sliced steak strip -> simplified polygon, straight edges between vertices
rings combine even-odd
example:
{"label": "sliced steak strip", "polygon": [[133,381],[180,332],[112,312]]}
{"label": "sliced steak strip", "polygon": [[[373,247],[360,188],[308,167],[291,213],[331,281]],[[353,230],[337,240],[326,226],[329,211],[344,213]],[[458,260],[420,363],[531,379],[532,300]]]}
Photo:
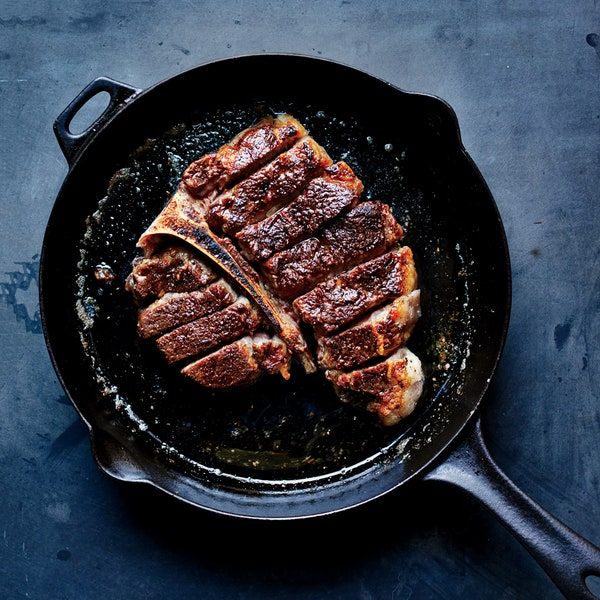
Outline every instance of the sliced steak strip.
{"label": "sliced steak strip", "polygon": [[348,401],[355,398],[354,392],[370,398],[367,409],[377,414],[383,425],[394,425],[401,419],[412,413],[423,389],[423,374],[420,359],[406,348],[401,348],[386,360],[378,364],[346,373],[336,370],[326,371],[326,377],[334,384],[341,399]]}
{"label": "sliced steak strip", "polygon": [[154,337],[180,326],[220,310],[231,304],[237,299],[237,294],[225,280],[220,280],[205,288],[197,291],[182,293],[168,293],[138,313],[138,333],[144,338]]}
{"label": "sliced steak strip", "polygon": [[262,321],[256,310],[245,297],[240,297],[235,303],[219,311],[181,326],[157,339],[157,345],[159,349],[169,363],[174,363],[189,357],[203,354],[218,346],[254,332]]}
{"label": "sliced steak strip", "polygon": [[296,299],[293,305],[302,320],[314,327],[318,335],[330,334],[357,319],[373,308],[396,297],[408,294],[416,288],[417,278],[412,252],[409,247],[402,247],[363,264],[322,283],[306,294]]}
{"label": "sliced steak strip", "polygon": [[233,182],[238,180],[260,167],[280,153],[286,150],[307,133],[304,127],[294,118],[285,114],[275,117],[266,117],[239,134],[230,142],[221,147],[217,152],[205,155],[187,167],[183,175],[183,183],[192,195],[199,197],[215,192],[220,192]]}
{"label": "sliced steak strip", "polygon": [[226,192],[211,201],[207,215],[208,222],[211,227],[229,234],[234,234],[245,226],[263,219],[268,211],[288,201],[298,194],[310,181],[332,162],[326,152],[311,138],[305,137],[289,150],[281,154],[271,162],[242,181]]}
{"label": "sliced steak strip", "polygon": [[319,363],[323,368],[338,369],[345,369],[358,366],[374,358],[387,356],[406,343],[411,334],[415,324],[420,316],[420,290],[415,290],[409,294],[398,298],[391,303],[375,311],[356,325],[336,335],[329,337],[321,337],[318,341],[318,357]]}
{"label": "sliced steak strip", "polygon": [[148,257],[135,261],[132,272],[126,280],[125,288],[133,294],[137,302],[141,303],[149,299],[159,298],[169,292],[184,292],[196,290],[216,280],[217,276],[192,250],[180,245],[172,245],[166,249],[155,253]]}
{"label": "sliced steak strip", "polygon": [[364,202],[355,207],[345,216],[338,219],[318,234],[272,256],[263,266],[263,271],[278,294],[285,299],[291,299],[307,291],[326,278],[351,266],[380,255],[397,242],[403,236],[403,231],[386,204],[379,202]]}
{"label": "sliced steak strip", "polygon": [[290,357],[285,345],[278,337],[270,338],[262,333],[252,338],[247,336],[216,351],[194,362],[182,369],[183,374],[203,386],[216,389],[224,389],[240,385],[253,383],[259,377],[262,372],[273,373],[279,370],[287,379],[288,375]]}
{"label": "sliced steak strip", "polygon": [[339,215],[342,211],[354,207],[358,202],[363,189],[363,184],[345,162],[339,162],[327,168],[323,175],[312,180],[303,193],[289,204],[269,217],[255,224],[249,225],[237,233],[236,237],[245,252],[252,260],[261,261],[311,235],[326,223]]}

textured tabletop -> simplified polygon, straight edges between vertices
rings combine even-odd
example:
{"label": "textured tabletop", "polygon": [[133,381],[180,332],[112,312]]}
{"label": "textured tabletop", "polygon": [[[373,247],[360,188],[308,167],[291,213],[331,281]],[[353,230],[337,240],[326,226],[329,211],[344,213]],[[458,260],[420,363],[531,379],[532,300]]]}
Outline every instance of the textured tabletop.
{"label": "textured tabletop", "polygon": [[113,482],[94,467],[85,429],[56,380],[40,330],[37,294],[38,255],[47,218],[67,167],[52,134],[52,121],[81,88],[96,76],[107,75],[141,88],[204,61],[240,54],[282,51],[326,57],[364,69],[403,88],[440,95],[456,109],[465,145],[492,188],[504,221],[510,245],[514,283],[512,321],[503,360],[483,409],[484,428],[493,454],[516,483],[550,511],[596,543],[600,542],[600,215],[598,207],[600,135],[600,5],[591,1],[511,2],[392,2],[344,0],[311,2],[198,2],[90,0],[36,1],[0,0],[0,485],[0,597],[54,600],[264,598],[560,598],[540,568],[494,519],[460,493],[419,483],[362,509],[332,518],[284,525],[240,522],[195,511],[148,490]]}

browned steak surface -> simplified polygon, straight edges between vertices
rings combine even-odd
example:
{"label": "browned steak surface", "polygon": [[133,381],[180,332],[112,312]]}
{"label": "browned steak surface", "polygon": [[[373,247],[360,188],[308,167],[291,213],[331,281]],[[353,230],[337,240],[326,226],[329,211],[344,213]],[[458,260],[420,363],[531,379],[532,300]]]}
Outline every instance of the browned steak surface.
{"label": "browned steak surface", "polygon": [[416,290],[407,295],[399,297],[392,302],[373,312],[359,323],[333,336],[318,338],[318,357],[319,363],[323,368],[344,369],[358,366],[374,358],[387,356],[406,343],[410,336],[416,322],[420,315],[420,291]]}
{"label": "browned steak surface", "polygon": [[410,293],[416,288],[417,279],[412,252],[409,247],[402,247],[371,260],[322,283],[306,294],[296,299],[292,304],[303,321],[314,327],[317,333],[321,335],[332,333],[362,316],[371,309],[396,297]]}
{"label": "browned steak surface", "polygon": [[382,254],[402,237],[403,232],[387,205],[380,202],[364,202],[355,207],[345,216],[336,220],[318,234],[272,256],[263,266],[263,271],[278,294],[285,299],[294,298],[310,289],[328,277],[348,267]]}
{"label": "browned steak surface", "polygon": [[207,213],[207,219],[210,226],[232,235],[247,225],[258,221],[264,217],[269,210],[290,200],[302,190],[314,176],[318,174],[332,162],[323,148],[310,138],[305,137],[291,148],[229,190],[212,200]]}
{"label": "browned steak surface", "polygon": [[295,119],[286,114],[275,117],[265,117],[254,125],[238,134],[232,141],[222,146],[217,152],[205,155],[187,167],[183,175],[182,181],[190,193],[199,198],[215,191],[220,192],[227,186],[247,175],[264,164],[289,147],[306,134],[304,127]]}
{"label": "browned steak surface", "polygon": [[[367,409],[376,413],[384,425],[393,425],[413,411],[416,403],[422,392],[423,386],[423,374],[420,360],[406,348],[401,348],[383,362],[346,373],[338,370],[332,370],[326,371],[327,378],[334,383],[342,400],[351,400],[356,398],[352,393],[358,393],[368,400]],[[348,390],[352,395],[347,395]]]}
{"label": "browned steak surface", "polygon": [[247,336],[233,343],[229,344],[210,354],[188,365],[182,369],[182,373],[205,387],[217,389],[223,389],[241,385],[253,383],[259,377],[262,372],[273,373],[279,370],[283,374],[288,372],[290,357],[284,344],[277,337],[271,338],[263,334],[259,334],[253,338]]}
{"label": "browned steak surface", "polygon": [[169,292],[184,292],[196,290],[216,280],[217,276],[192,250],[180,245],[173,245],[146,258],[139,260],[134,264],[132,272],[128,277],[125,285],[126,289],[132,293],[139,304],[150,299],[159,298]]}
{"label": "browned steak surface", "polygon": [[246,298],[240,297],[235,303],[215,313],[206,316],[181,326],[157,339],[157,346],[169,363],[174,363],[189,357],[202,354],[220,345],[231,341],[255,331],[261,322],[260,317],[255,309]]}
{"label": "browned steak surface", "polygon": [[364,186],[345,162],[339,162],[327,168],[323,175],[312,180],[304,191],[288,205],[260,222],[247,226],[236,234],[236,238],[248,256],[255,261],[264,261],[275,253],[284,249],[311,235],[326,223],[336,217],[343,211],[357,205]]}
{"label": "browned steak surface", "polygon": [[185,324],[222,309],[236,301],[237,295],[230,285],[222,279],[200,290],[180,293],[167,293],[146,308],[140,311],[138,315],[138,332],[142,338],[154,337],[181,325]]}

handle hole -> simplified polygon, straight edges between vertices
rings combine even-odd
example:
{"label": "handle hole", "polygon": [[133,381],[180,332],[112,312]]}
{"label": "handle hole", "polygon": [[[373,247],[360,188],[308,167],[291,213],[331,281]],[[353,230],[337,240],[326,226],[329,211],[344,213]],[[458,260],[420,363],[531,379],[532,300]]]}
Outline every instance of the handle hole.
{"label": "handle hole", "polygon": [[596,574],[591,574],[586,576],[584,580],[585,584],[588,589],[595,597],[600,598],[600,575]]}
{"label": "handle hole", "polygon": [[109,93],[105,91],[100,91],[89,99],[77,112],[69,124],[68,129],[72,135],[79,135],[83,133],[102,115],[109,105],[111,97]]}

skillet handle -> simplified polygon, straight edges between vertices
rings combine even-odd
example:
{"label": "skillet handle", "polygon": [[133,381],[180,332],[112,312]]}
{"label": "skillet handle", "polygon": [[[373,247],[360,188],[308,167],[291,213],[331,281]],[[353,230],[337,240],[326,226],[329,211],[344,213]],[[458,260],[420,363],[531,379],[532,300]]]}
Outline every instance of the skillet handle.
{"label": "skillet handle", "polygon": [[147,481],[147,475],[132,457],[125,447],[111,435],[101,430],[91,430],[91,439],[92,451],[97,464],[104,472],[116,479],[123,481]]}
{"label": "skillet handle", "polygon": [[589,588],[585,581],[588,576],[600,577],[600,549],[586,540],[547,512],[515,486],[501,470],[490,455],[482,437],[480,418],[478,418],[472,431],[442,464],[426,475],[425,480],[449,483],[467,492],[489,509],[522,544],[542,567],[564,595],[570,599],[592,600],[598,597]]}
{"label": "skillet handle", "polygon": [[[54,123],[53,129],[59,144],[70,167],[73,163],[75,158],[92,134],[99,130],[123,105],[130,98],[142,90],[106,77],[98,77],[85,87],[73,100],[58,117]],[[68,127],[77,113],[92,97],[101,92],[107,92],[110,96],[109,104],[102,114],[84,131],[78,134],[73,134]]]}

